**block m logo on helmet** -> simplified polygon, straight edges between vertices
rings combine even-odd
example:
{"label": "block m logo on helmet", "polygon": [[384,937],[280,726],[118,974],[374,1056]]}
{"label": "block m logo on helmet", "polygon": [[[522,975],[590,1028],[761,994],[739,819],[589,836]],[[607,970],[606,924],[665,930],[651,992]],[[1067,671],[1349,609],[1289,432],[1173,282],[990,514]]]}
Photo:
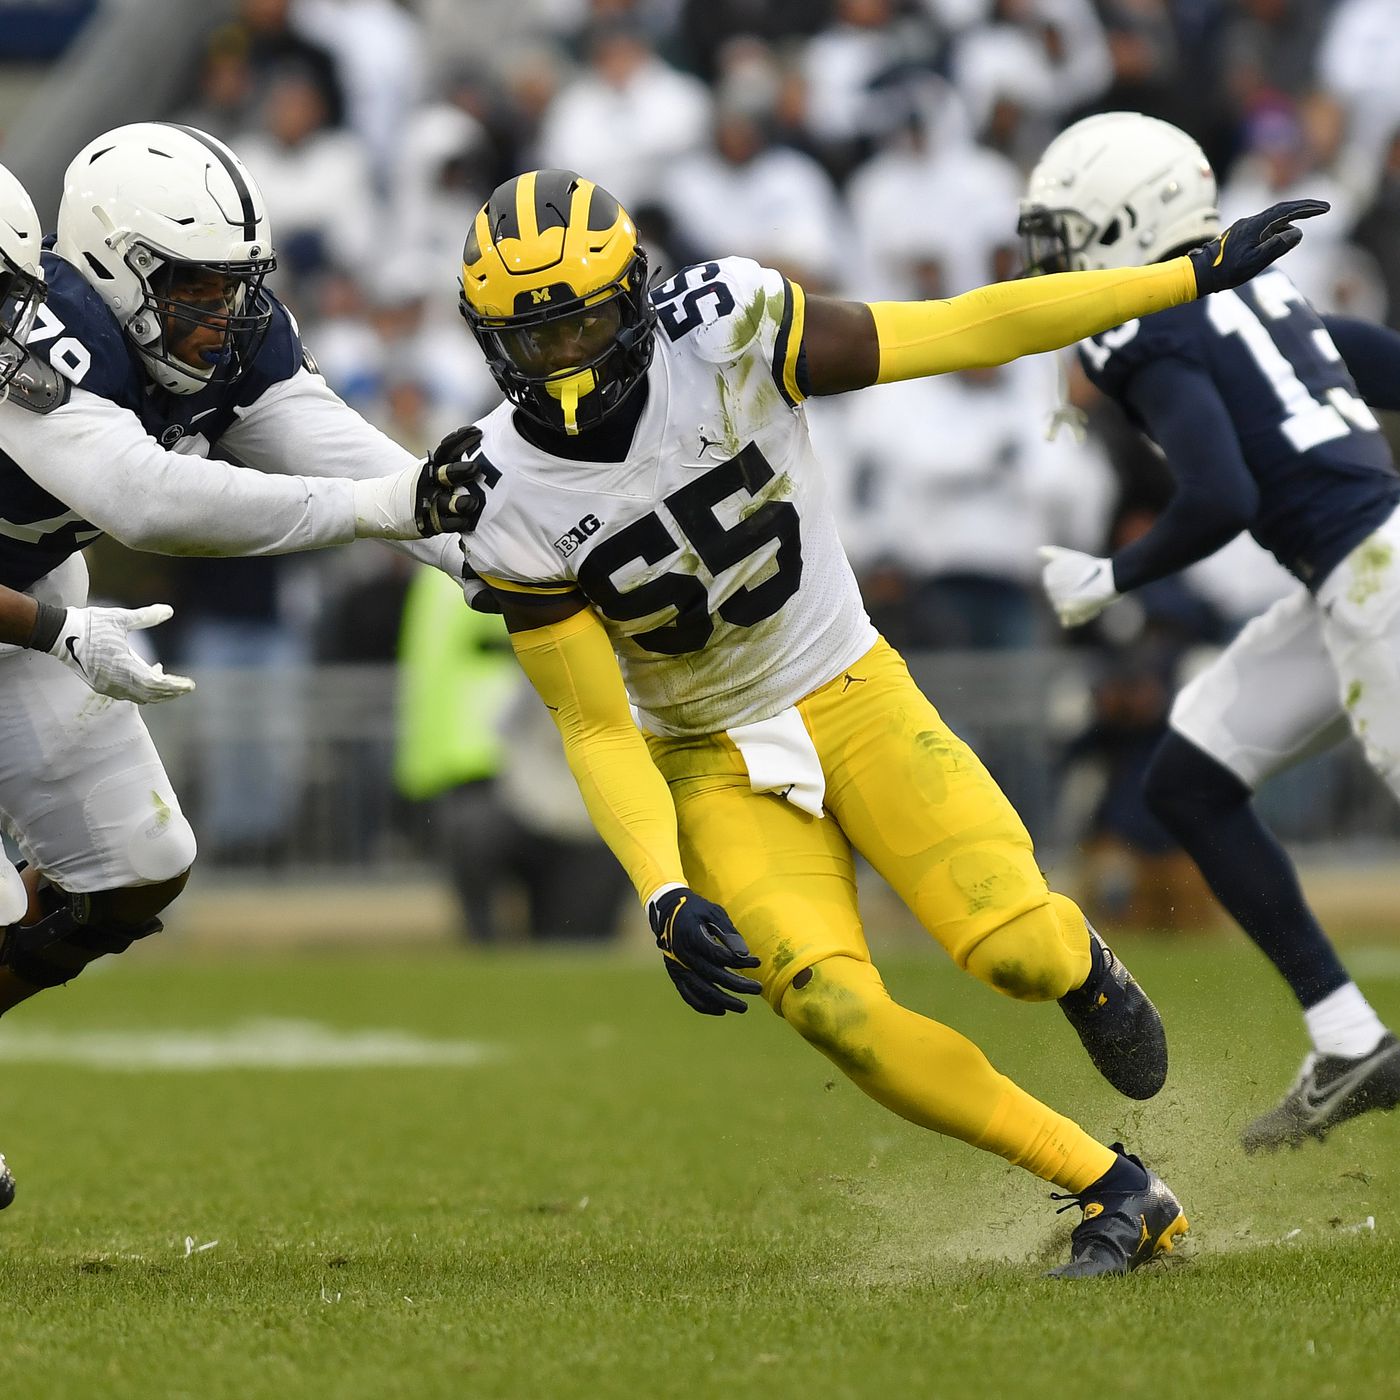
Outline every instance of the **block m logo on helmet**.
{"label": "block m logo on helmet", "polygon": [[647,295],[647,265],[632,222],[610,194],[570,170],[540,170],[516,177],[499,186],[476,216],[464,244],[460,289],[462,313],[485,354],[491,373],[507,398],[521,411],[546,428],[575,435],[595,426],[617,409],[644,378],[654,349],[655,312]]}

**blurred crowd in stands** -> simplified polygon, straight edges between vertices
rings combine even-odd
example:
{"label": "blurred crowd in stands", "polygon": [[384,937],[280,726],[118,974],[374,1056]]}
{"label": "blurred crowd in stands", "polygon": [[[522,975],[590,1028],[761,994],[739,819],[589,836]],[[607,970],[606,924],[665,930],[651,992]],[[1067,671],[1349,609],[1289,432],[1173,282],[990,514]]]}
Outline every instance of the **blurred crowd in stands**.
{"label": "blurred crowd in stands", "polygon": [[[1028,169],[1053,134],[1090,111],[1134,108],[1180,124],[1200,141],[1218,172],[1225,220],[1301,194],[1332,201],[1286,269],[1316,305],[1382,320],[1400,314],[1400,0],[511,0],[241,0],[234,22],[213,29],[176,119],[212,131],[237,149],[267,192],[280,261],[274,286],[300,318],[303,339],[337,392],[415,452],[494,405],[497,393],[455,309],[460,249],[472,215],[497,181],[534,166],[574,167],[611,190],[636,216],[657,275],[693,261],[738,253],[778,267],[810,289],[866,299],[948,296],[1018,272],[1017,201]],[[1041,359],[813,402],[808,410],[873,617],[895,644],[910,649],[1062,646],[1038,591],[1035,546],[1049,540],[1101,553],[1147,528],[1171,489],[1163,469],[1115,411],[1098,403],[1068,360]],[[1280,569],[1247,541],[1114,607],[1091,634],[1093,687],[1081,732],[1067,737],[1066,764],[1093,763],[1105,779],[1091,822],[1097,838],[1157,857],[1170,847],[1132,798],[1138,772],[1192,648],[1219,643],[1290,585]],[[164,593],[180,604],[180,664],[285,665],[289,660],[392,661],[411,574],[390,550],[361,546],[332,558],[228,562],[170,561]],[[256,832],[210,807],[199,830],[208,848],[267,839],[269,813],[293,811],[266,798],[240,804]],[[1088,438],[1044,433],[1066,372],[1070,397],[1089,413]]]}

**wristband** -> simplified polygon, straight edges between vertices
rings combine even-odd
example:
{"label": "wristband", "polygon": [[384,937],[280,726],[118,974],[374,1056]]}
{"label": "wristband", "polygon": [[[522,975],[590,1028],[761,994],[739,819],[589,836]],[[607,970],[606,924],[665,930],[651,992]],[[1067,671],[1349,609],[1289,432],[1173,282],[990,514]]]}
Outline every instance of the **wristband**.
{"label": "wristband", "polygon": [[36,619],[27,645],[29,649],[51,652],[57,642],[66,623],[66,608],[36,601]]}

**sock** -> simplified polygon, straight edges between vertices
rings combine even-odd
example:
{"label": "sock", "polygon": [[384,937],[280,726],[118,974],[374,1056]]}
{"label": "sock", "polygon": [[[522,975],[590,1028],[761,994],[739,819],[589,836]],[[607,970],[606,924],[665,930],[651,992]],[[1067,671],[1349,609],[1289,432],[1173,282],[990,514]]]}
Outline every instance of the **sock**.
{"label": "sock", "polygon": [[873,1099],[911,1122],[994,1153],[1065,1190],[1077,1193],[1105,1174],[1117,1155],[994,1069],[977,1046],[952,1029],[901,1006],[890,998],[875,968],[870,963],[847,957],[832,957],[814,966],[810,980],[787,990],[780,1012]]}
{"label": "sock", "polygon": [[1306,903],[1294,869],[1285,851],[1253,811],[1250,789],[1229,770],[1173,730],[1156,749],[1145,780],[1145,793],[1150,809],[1194,860],[1218,900],[1284,977],[1302,1007],[1308,1008],[1351,981],[1326,935]]}
{"label": "sock", "polygon": [[1113,1193],[1124,1193],[1140,1191],[1147,1187],[1149,1180],[1146,1170],[1121,1152],[1115,1155],[1114,1164],[1087,1188],[1086,1194],[1097,1195]]}
{"label": "sock", "polygon": [[1355,984],[1348,983],[1304,1010],[1304,1016],[1313,1045],[1318,1054],[1354,1058],[1364,1056],[1374,1049],[1387,1030]]}

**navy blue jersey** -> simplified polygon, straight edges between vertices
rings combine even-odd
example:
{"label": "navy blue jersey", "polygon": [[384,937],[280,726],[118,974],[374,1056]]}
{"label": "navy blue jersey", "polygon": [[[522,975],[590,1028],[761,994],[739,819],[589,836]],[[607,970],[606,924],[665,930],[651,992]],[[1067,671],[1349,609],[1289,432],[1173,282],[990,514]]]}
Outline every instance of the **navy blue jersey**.
{"label": "navy blue jersey", "polygon": [[[205,455],[234,421],[234,409],[251,404],[272,385],[293,376],[304,360],[296,328],[284,307],[273,298],[271,324],[249,367],[233,383],[218,382],[194,395],[172,395],[152,385],[135,350],[101,297],[68,262],[48,251],[42,260],[49,291],[27,345],[32,359],[59,372],[61,392],[35,411],[54,411],[73,384],[136,415],[151,437],[169,449],[187,437],[195,441],[185,447]],[[101,533],[35,483],[14,458],[0,450],[0,584],[25,589]],[[102,471],[102,461],[93,461],[92,471]],[[26,402],[23,392],[14,393],[15,401]]]}
{"label": "navy blue jersey", "polygon": [[[1080,344],[1080,356],[1091,381],[1122,404],[1145,430],[1152,432],[1134,400],[1134,380],[1144,367],[1169,361],[1210,379],[1238,443],[1220,445],[1220,460],[1241,457],[1258,491],[1249,530],[1256,540],[1310,587],[1316,588],[1336,564],[1393,512],[1400,500],[1400,482],[1387,444],[1321,319],[1283,273],[1273,269],[1236,290],[1218,293],[1124,325]],[[1167,461],[1178,475],[1209,473],[1215,445],[1200,442],[1201,462]]]}

